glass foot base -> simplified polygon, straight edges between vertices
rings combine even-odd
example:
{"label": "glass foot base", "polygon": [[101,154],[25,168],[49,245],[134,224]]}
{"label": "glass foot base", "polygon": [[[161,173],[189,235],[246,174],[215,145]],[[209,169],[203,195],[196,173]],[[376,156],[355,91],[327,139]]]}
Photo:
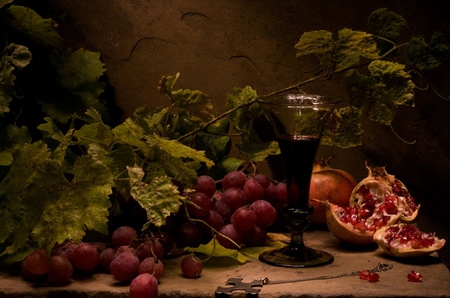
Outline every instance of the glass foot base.
{"label": "glass foot base", "polygon": [[334,261],[334,257],[330,254],[326,252],[306,247],[303,249],[293,249],[288,246],[284,248],[265,252],[259,255],[259,259],[264,262],[272,265],[284,267],[293,267],[297,268],[318,266],[332,263]]}

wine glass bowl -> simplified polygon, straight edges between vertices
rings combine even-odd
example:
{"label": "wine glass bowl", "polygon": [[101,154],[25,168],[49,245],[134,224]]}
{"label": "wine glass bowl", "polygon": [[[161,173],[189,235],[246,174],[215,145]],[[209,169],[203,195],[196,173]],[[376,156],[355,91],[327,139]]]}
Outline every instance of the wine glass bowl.
{"label": "wine glass bowl", "polygon": [[334,257],[326,252],[306,247],[303,238],[303,232],[309,225],[308,215],[313,212],[313,208],[309,203],[309,191],[312,172],[314,162],[324,128],[334,108],[338,102],[335,98],[311,94],[289,94],[266,97],[258,99],[258,103],[262,106],[274,130],[283,160],[288,196],[288,203],[283,208],[284,222],[291,232],[291,241],[287,247],[262,253],[259,257],[261,261],[274,265],[288,267],[308,267],[333,263]]}

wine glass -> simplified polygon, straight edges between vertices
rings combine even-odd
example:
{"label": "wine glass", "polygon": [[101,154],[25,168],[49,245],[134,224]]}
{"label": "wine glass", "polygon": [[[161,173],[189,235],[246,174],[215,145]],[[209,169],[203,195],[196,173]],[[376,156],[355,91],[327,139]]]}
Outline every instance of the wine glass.
{"label": "wine glass", "polygon": [[335,259],[331,254],[304,246],[303,233],[310,223],[307,215],[313,212],[313,208],[309,203],[309,191],[313,165],[325,125],[335,106],[338,102],[334,98],[311,94],[288,94],[259,98],[257,101],[263,108],[274,130],[277,141],[279,145],[284,164],[285,175],[288,195],[288,202],[282,211],[285,225],[290,229],[291,237],[289,245],[283,248],[262,253],[258,258],[262,261],[272,265],[288,267],[309,267],[332,263]]}

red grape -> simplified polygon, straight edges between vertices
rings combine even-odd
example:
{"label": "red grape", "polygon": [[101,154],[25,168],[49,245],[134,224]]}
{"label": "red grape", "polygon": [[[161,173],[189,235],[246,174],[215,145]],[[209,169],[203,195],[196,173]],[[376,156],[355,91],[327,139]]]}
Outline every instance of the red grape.
{"label": "red grape", "polygon": [[227,203],[221,200],[218,200],[214,199],[212,203],[212,210],[218,213],[223,219],[225,224],[229,223],[229,221],[231,217],[231,210]]}
{"label": "red grape", "polygon": [[184,257],[181,262],[181,269],[184,276],[190,278],[199,278],[203,269],[203,264],[201,260],[196,256],[192,255],[187,255],[189,256]]}
{"label": "red grape", "polygon": [[243,207],[238,208],[233,214],[230,221],[233,225],[237,231],[241,232],[246,231],[252,229],[256,226],[257,218],[257,217],[254,211],[247,206],[243,206]]}
{"label": "red grape", "polygon": [[269,177],[265,174],[260,173],[260,174],[255,175],[254,179],[261,185],[263,189],[265,189],[269,187],[271,183],[271,181]]}
{"label": "red grape", "polygon": [[99,259],[99,263],[102,268],[107,272],[111,272],[109,268],[111,263],[115,256],[116,250],[113,248],[107,248],[100,254]]}
{"label": "red grape", "polygon": [[48,273],[49,279],[55,283],[60,284],[61,284],[65,283],[69,281],[73,274],[73,267],[70,261],[66,257],[59,255],[55,256],[53,256],[49,272]]}
{"label": "red grape", "polygon": [[31,281],[35,281],[42,280],[46,279],[47,275],[46,274],[40,275],[36,275],[30,272],[27,263],[27,258],[24,258],[21,264],[21,273],[24,280]]}
{"label": "red grape", "polygon": [[154,257],[147,257],[141,261],[139,265],[137,274],[139,275],[144,273],[148,273],[152,275],[154,275],[155,271],[155,263],[156,261]]}
{"label": "red grape", "polygon": [[158,281],[153,275],[146,273],[143,274],[139,275],[135,278],[133,280],[130,285],[129,290],[130,298],[156,298],[158,295]]}
{"label": "red grape", "polygon": [[164,248],[162,243],[158,240],[153,241],[151,240],[147,240],[146,242],[142,243],[139,247],[136,252],[136,256],[138,257],[140,261],[148,257],[156,257],[159,259],[163,259],[164,257]]}
{"label": "red grape", "polygon": [[236,171],[238,170],[227,173],[223,178],[222,181],[222,188],[225,190],[233,187],[242,189],[247,179],[246,174],[241,171]]}
{"label": "red grape", "polygon": [[260,184],[253,178],[249,178],[245,183],[243,189],[246,194],[248,203],[251,203],[255,201],[263,199],[264,194],[264,190]]}
{"label": "red grape", "polygon": [[207,195],[207,196],[211,198],[215,193],[216,191],[216,185],[214,179],[210,176],[206,175],[202,175],[198,177],[197,184],[194,188],[197,192],[203,193]]}
{"label": "red grape", "polygon": [[120,254],[114,258],[110,264],[110,271],[113,276],[116,280],[123,281],[131,280],[136,276],[138,269],[140,263],[138,258],[131,252],[127,251]]}
{"label": "red grape", "polygon": [[116,257],[121,254],[125,252],[130,252],[134,254],[136,251],[133,247],[125,245],[123,245],[121,246],[116,249],[114,257]]}
{"label": "red grape", "polygon": [[275,208],[267,201],[263,200],[259,200],[254,202],[250,205],[250,209],[253,210],[256,215],[257,221],[256,220],[256,225],[257,225],[264,228],[268,227],[274,223],[276,221],[277,217],[277,212]]}
{"label": "red grape", "polygon": [[131,227],[127,226],[120,226],[122,227],[118,227],[112,234],[112,238],[111,241],[113,245],[113,246],[117,248],[121,246],[129,246],[133,239],[139,238],[138,237],[138,235],[135,229]]}
{"label": "red grape", "polygon": [[231,212],[231,214],[240,207],[246,205],[247,201],[247,197],[245,193],[242,189],[233,187],[225,190],[222,195],[222,201],[226,203],[230,208]]}
{"label": "red grape", "polygon": [[86,273],[89,273],[96,269],[99,263],[99,254],[97,249],[90,243],[85,242],[79,244],[74,248],[72,256],[72,262],[75,267]]}
{"label": "red grape", "polygon": [[274,190],[276,198],[277,198],[282,205],[284,205],[288,203],[288,196],[287,187],[286,183],[282,182],[281,182],[276,185]]}
{"label": "red grape", "polygon": [[[219,244],[226,248],[231,249],[235,249],[239,248],[235,245],[240,245],[242,242],[242,237],[241,233],[238,232],[232,224],[228,224],[221,228],[217,237]],[[228,238],[229,238],[235,242],[237,244],[235,244],[229,240]]]}
{"label": "red grape", "polygon": [[44,249],[36,249],[26,256],[26,264],[28,269],[30,273],[37,276],[42,275],[48,273],[48,272],[50,268],[50,257],[49,257]]}
{"label": "red grape", "polygon": [[211,199],[206,194],[198,192],[196,192],[189,197],[189,199],[193,204],[187,203],[187,207],[189,214],[195,217],[201,218],[207,215],[209,211],[211,208]]}
{"label": "red grape", "polygon": [[187,246],[192,247],[197,247],[201,244],[202,236],[198,227],[194,222],[185,222],[180,226],[179,233],[179,237],[178,241],[180,245],[180,246],[185,247]]}
{"label": "red grape", "polygon": [[267,233],[266,232],[263,228],[256,226],[253,229],[243,232],[242,235],[243,242],[248,246],[254,247],[263,246],[266,244],[267,237]]}

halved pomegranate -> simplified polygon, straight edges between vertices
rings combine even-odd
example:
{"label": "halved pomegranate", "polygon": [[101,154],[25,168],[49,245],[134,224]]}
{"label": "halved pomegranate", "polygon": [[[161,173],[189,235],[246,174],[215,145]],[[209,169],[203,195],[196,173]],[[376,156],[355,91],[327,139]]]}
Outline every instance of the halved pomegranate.
{"label": "halved pomegranate", "polygon": [[371,168],[366,166],[369,172],[368,176],[356,185],[351,195],[349,203],[349,207],[341,207],[328,203],[327,214],[327,225],[330,231],[338,238],[345,242],[353,244],[367,244],[374,243],[373,235],[379,229],[385,226],[393,224],[399,221],[406,222],[411,222],[417,217],[420,207],[416,203],[403,183],[394,176],[387,173],[384,167]]}
{"label": "halved pomegranate", "polygon": [[406,258],[426,256],[442,248],[445,244],[446,240],[436,237],[434,233],[426,233],[420,230],[415,224],[400,223],[384,227],[375,232],[374,239],[382,249],[390,255],[397,257],[404,257]]}

